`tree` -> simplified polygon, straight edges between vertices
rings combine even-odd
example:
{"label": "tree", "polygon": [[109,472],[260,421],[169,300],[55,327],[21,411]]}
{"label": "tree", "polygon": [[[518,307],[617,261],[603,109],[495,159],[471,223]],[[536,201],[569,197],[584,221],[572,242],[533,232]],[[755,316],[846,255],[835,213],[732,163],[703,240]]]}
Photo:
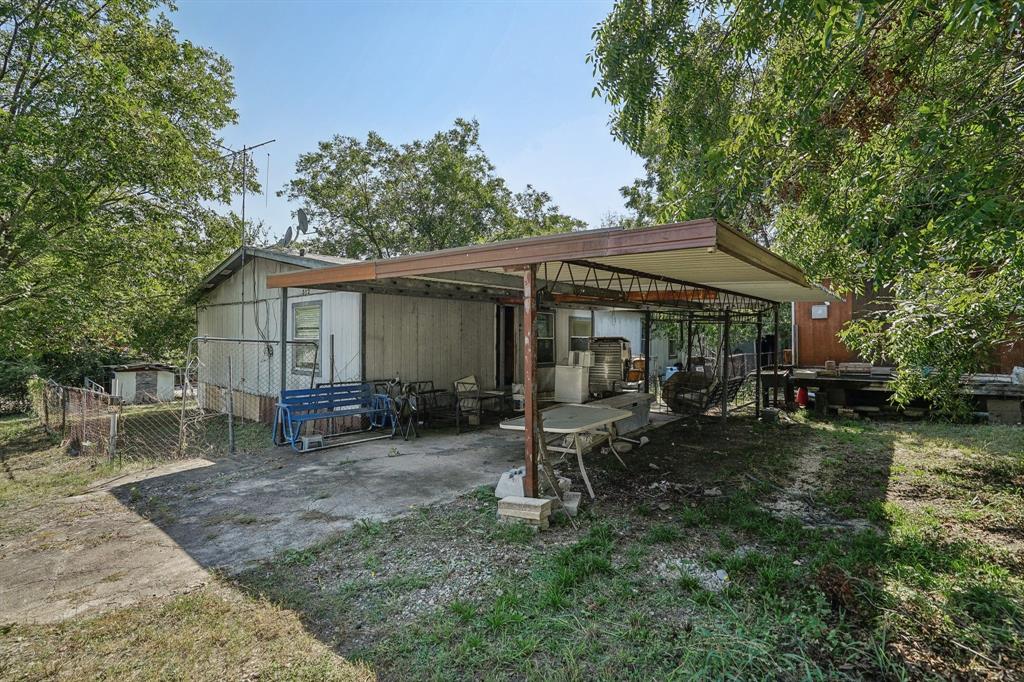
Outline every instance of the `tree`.
{"label": "tree", "polygon": [[1020,3],[973,2],[817,3],[809,0],[735,3],[620,0],[594,33],[595,47],[590,57],[599,80],[597,89],[613,106],[612,132],[647,160],[646,176],[624,190],[629,206],[645,219],[668,221],[710,214],[744,229],[840,290],[859,291],[868,279],[890,288],[893,306],[884,320],[855,322],[845,339],[859,350],[889,358],[900,366],[897,397],[955,395],[959,374],[982,366],[996,344],[1021,337],[1024,274],[1024,82]]}
{"label": "tree", "polygon": [[581,229],[585,223],[561,214],[548,195],[529,186],[523,192],[512,194],[480,147],[478,123],[458,118],[450,130],[439,132],[426,141],[418,140],[395,147],[372,131],[364,141],[342,135],[320,143],[316,151],[301,155],[296,166],[296,176],[281,193],[302,204],[317,235],[312,247],[331,253],[357,258],[385,258],[407,253],[440,249],[483,241]]}
{"label": "tree", "polygon": [[189,313],[181,297],[238,240],[205,204],[225,200],[240,183],[241,168],[225,156],[215,132],[236,120],[230,64],[217,54],[179,39],[156,0],[1,0],[0,5],[0,344],[5,356],[27,358],[95,346],[158,354],[180,345]]}

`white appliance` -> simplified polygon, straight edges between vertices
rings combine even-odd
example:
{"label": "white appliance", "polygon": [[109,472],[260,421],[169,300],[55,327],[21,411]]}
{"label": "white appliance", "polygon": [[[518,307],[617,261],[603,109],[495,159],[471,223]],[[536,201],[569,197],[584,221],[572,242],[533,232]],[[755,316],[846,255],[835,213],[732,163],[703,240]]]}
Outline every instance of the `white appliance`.
{"label": "white appliance", "polygon": [[569,351],[569,366],[580,366],[590,368],[594,363],[594,353],[591,351]]}
{"label": "white appliance", "polygon": [[583,403],[589,396],[589,367],[558,365],[555,368],[555,391],[554,398],[555,402],[572,403]]}

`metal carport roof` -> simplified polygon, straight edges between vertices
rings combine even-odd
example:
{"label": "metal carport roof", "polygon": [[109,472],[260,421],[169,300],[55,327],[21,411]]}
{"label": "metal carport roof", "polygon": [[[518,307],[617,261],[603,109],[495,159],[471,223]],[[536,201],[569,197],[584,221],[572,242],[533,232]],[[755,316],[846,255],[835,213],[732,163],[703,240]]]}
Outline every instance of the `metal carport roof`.
{"label": "metal carport roof", "polygon": [[268,286],[310,288],[508,302],[523,293],[522,277],[517,273],[527,266],[537,266],[537,286],[551,303],[575,307],[633,307],[652,310],[690,308],[745,310],[761,310],[781,302],[836,300],[828,291],[809,283],[799,268],[714,219],[704,219],[640,229],[611,229],[583,231],[468,246],[378,260],[359,262],[268,276]]}

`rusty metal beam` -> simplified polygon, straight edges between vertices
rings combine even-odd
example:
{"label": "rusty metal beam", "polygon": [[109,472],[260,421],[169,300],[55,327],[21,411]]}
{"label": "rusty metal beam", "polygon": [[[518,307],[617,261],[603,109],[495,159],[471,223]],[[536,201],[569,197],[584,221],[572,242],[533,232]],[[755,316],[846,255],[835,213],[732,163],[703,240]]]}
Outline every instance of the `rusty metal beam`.
{"label": "rusty metal beam", "polygon": [[537,455],[538,447],[535,427],[537,416],[536,371],[536,338],[535,334],[536,308],[536,266],[531,265],[523,273],[523,288],[524,292],[523,307],[524,352],[525,444],[525,463],[524,494],[528,497],[535,497],[538,491],[537,480]]}
{"label": "rusty metal beam", "polygon": [[568,264],[624,275],[635,278],[664,283],[695,290],[715,293],[720,301],[755,301],[766,307],[776,305],[774,301],[746,294],[741,294],[731,291],[711,286],[656,274],[584,260],[566,260]]}

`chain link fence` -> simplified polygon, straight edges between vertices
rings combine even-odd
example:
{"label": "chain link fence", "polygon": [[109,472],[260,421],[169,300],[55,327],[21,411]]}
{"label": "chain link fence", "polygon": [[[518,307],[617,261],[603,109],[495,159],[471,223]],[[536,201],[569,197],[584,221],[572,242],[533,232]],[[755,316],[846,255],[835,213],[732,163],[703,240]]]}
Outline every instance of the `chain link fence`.
{"label": "chain link fence", "polygon": [[184,376],[180,420],[181,428],[179,449],[191,456],[229,453],[237,451],[249,452],[268,447],[273,441],[272,428],[279,391],[315,387],[319,376],[325,375],[318,342],[312,341],[289,341],[284,344],[285,356],[283,366],[280,357],[282,347],[279,341],[248,339],[197,337],[190,345]]}
{"label": "chain link fence", "polygon": [[101,455],[112,457],[117,453],[117,436],[122,406],[119,400],[104,392],[83,388],[63,386],[52,381],[36,379],[32,384],[30,391],[33,408],[46,432],[57,439],[74,455],[93,456]]}
{"label": "chain link fence", "polygon": [[48,434],[61,442],[70,454],[125,459],[158,459],[218,456],[238,451],[255,452],[273,445],[272,426],[282,382],[285,389],[312,388],[325,375],[318,343],[311,341],[289,341],[284,345],[285,365],[280,362],[281,343],[276,341],[196,337],[190,344],[185,367],[150,369],[133,373],[132,378],[112,381],[110,392],[93,380],[88,387],[72,387],[36,378],[31,383],[30,394],[33,411]]}

